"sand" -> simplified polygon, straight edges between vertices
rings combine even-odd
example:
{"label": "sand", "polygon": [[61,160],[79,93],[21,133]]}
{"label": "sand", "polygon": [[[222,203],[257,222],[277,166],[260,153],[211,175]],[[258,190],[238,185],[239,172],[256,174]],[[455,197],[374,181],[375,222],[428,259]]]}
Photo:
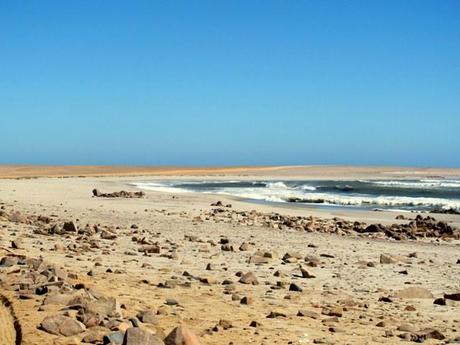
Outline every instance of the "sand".
{"label": "sand", "polygon": [[448,177],[460,177],[460,169],[450,168],[425,168],[403,167],[383,167],[318,165],[312,166],[278,166],[244,167],[175,167],[165,166],[161,167],[143,166],[70,166],[11,165],[0,165],[0,178],[62,177],[115,176],[224,176],[229,175],[242,177],[247,176],[257,176],[294,178],[315,179],[323,179],[328,178],[335,179],[346,178],[350,179],[359,178],[399,178]]}
{"label": "sand", "polygon": [[[70,244],[81,245],[77,236],[41,235],[34,233],[35,226],[11,222],[0,218],[2,256],[12,252],[30,257],[43,256],[46,261],[78,275],[77,281],[90,285],[124,305],[123,318],[133,317],[141,310],[165,310],[166,315],[159,315],[157,325],[145,327],[164,335],[180,324],[186,324],[198,335],[202,344],[310,344],[314,343],[349,344],[401,343],[400,335],[411,332],[398,330],[410,324],[414,334],[428,328],[436,329],[444,335],[444,340],[428,339],[426,343],[439,343],[458,337],[460,306],[452,302],[445,306],[433,304],[434,299],[446,293],[460,292],[459,242],[431,240],[415,241],[396,241],[282,230],[228,223],[216,223],[212,220],[196,221],[196,217],[211,209],[210,204],[218,200],[232,204],[232,209],[298,215],[389,223],[396,222],[394,213],[365,211],[356,212],[254,204],[235,199],[192,193],[174,195],[169,193],[147,191],[143,199],[108,199],[91,197],[91,189],[97,188],[103,191],[137,190],[126,184],[134,179],[145,179],[145,169],[102,170],[86,168],[23,168],[1,168],[3,177],[69,176],[84,175],[88,177],[13,179],[0,179],[0,205],[7,211],[15,210],[28,215],[47,215],[60,222],[72,220],[81,228],[87,223],[118,227],[116,240],[97,239],[100,248],[70,252],[66,247]],[[252,175],[273,178],[280,176],[305,177],[365,177],[456,176],[456,170],[421,169],[406,171],[396,168],[276,167],[232,170],[187,170],[151,171],[147,174],[180,178],[186,173],[188,178],[212,174],[231,179],[248,178]],[[25,300],[18,299],[18,292],[5,290],[1,293],[12,301],[15,313],[22,326],[22,344],[61,344],[81,341],[83,334],[67,338],[36,329],[45,316],[62,312],[63,306],[46,306],[39,311],[44,299],[38,295]],[[281,258],[287,253],[301,253],[302,258],[310,256],[320,259],[318,267],[305,267],[316,277],[309,279],[300,278],[299,262],[285,263]],[[392,298],[391,304],[379,300],[411,285],[430,290],[434,298],[417,299]],[[161,247],[160,254],[144,255],[138,251],[139,244],[132,241],[133,236],[147,238]],[[254,272],[259,282],[258,286],[238,283],[237,272]],[[273,257],[267,264],[256,265],[247,261],[257,251],[271,253]],[[380,264],[379,260],[382,253],[400,257],[401,261],[393,264]],[[0,320],[5,330],[11,330],[11,319],[0,307]],[[453,215],[436,215],[440,219],[459,226],[460,217]],[[167,289],[157,286],[170,280],[191,283]],[[218,241],[227,237],[236,251],[223,251]],[[20,249],[10,248],[11,241],[19,236],[24,240]],[[297,316],[299,310],[314,312],[319,317]],[[233,327],[226,329],[217,325],[221,319],[229,321]],[[240,304],[240,299],[246,295],[255,301],[249,305]],[[288,291],[291,283],[297,284],[303,292]],[[239,251],[238,247],[245,242],[249,244],[249,251]],[[286,317],[266,318],[272,312],[279,312]],[[166,305],[166,299],[176,299],[179,305]],[[221,283],[225,280],[232,280],[232,290]],[[340,309],[342,316],[334,316],[332,310]],[[258,328],[250,327],[252,320],[259,322]],[[185,277],[184,272],[201,280]],[[184,236],[193,236],[193,241],[186,240]],[[284,274],[273,276],[277,270]],[[409,305],[415,311],[406,311]]]}

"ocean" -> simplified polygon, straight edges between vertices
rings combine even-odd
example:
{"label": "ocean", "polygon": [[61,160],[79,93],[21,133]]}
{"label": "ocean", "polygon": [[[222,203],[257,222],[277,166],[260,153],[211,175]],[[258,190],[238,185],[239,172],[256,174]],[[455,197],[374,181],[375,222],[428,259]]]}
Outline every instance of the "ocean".
{"label": "ocean", "polygon": [[300,205],[307,205],[362,208],[401,211],[422,211],[447,210],[460,211],[460,180],[437,179],[408,180],[295,180],[266,181],[262,180],[244,181],[223,180],[183,181],[174,180],[134,182],[130,184],[142,189],[180,193],[194,192],[226,195],[240,198],[251,201],[274,203],[294,203]]}

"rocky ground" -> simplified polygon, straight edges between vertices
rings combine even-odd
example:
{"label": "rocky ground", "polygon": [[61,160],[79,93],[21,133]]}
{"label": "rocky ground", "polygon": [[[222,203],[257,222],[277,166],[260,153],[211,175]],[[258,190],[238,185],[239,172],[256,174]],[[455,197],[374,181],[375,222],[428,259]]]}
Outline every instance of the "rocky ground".
{"label": "rocky ground", "polygon": [[[0,183],[0,282],[2,287],[0,305],[0,344],[243,344],[359,344],[424,342],[430,344],[460,343],[460,248],[457,227],[446,218],[441,222],[426,216],[409,215],[385,224],[296,214],[282,208],[276,212],[251,205],[225,200],[220,204],[214,196],[176,195],[149,192],[139,197],[129,197],[134,190],[119,194],[121,182],[96,179],[48,180],[10,181]],[[93,188],[97,188],[116,197],[93,197]]]}

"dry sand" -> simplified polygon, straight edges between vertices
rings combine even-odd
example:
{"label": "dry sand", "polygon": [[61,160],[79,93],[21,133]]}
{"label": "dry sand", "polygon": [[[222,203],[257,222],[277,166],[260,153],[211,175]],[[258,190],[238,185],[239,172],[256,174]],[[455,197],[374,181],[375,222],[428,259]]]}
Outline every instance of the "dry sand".
{"label": "dry sand", "polygon": [[171,176],[175,175],[180,176],[207,176],[229,175],[238,176],[259,176],[263,175],[276,177],[280,176],[287,177],[311,179],[340,178],[408,178],[437,177],[460,177],[460,169],[448,168],[429,168],[395,167],[339,166],[328,165],[300,166],[277,166],[255,167],[180,167],[166,166],[162,167],[142,166],[70,166],[11,165],[0,165],[0,178],[62,177],[79,176]]}
{"label": "dry sand", "polygon": [[[388,212],[369,212],[328,211],[312,208],[296,208],[254,204],[227,198],[191,193],[177,195],[148,191],[143,199],[108,199],[91,197],[91,190],[96,187],[103,191],[136,190],[125,183],[134,178],[106,176],[105,177],[12,179],[0,179],[0,205],[7,211],[17,210],[24,214],[52,216],[57,223],[72,219],[80,228],[90,223],[116,227],[116,240],[105,240],[95,236],[98,247],[82,250],[84,240],[75,235],[41,235],[34,233],[36,226],[10,222],[0,217],[2,256],[12,252],[30,257],[43,256],[46,261],[77,275],[76,281],[90,285],[124,305],[122,312],[124,319],[135,316],[141,310],[164,310],[166,314],[158,315],[158,325],[140,325],[153,331],[166,334],[179,324],[185,324],[198,334],[202,344],[350,344],[401,343],[400,334],[418,334],[429,327],[441,332],[445,340],[428,339],[425,343],[442,343],[460,336],[460,302],[450,302],[444,306],[433,304],[434,298],[444,294],[460,292],[460,246],[458,241],[393,241],[274,229],[230,223],[216,223],[212,220],[196,221],[195,217],[210,209],[210,204],[218,200],[231,204],[234,210],[252,210],[306,216],[311,215],[329,218],[338,216],[345,219],[387,223],[395,222],[395,214]],[[184,174],[194,175],[222,174],[232,179],[255,175],[267,178],[280,176],[325,177],[365,177],[459,176],[458,170],[403,170],[395,168],[295,167],[291,168],[261,168],[233,170],[169,170],[177,178]],[[85,333],[72,337],[55,336],[37,328],[45,316],[62,313],[63,305],[43,305],[43,296],[33,295],[28,299],[18,299],[19,292],[4,289],[2,294],[10,300],[22,327],[22,344],[78,344]],[[43,175],[146,175],[146,170],[99,170],[95,168],[17,169],[2,167],[1,176],[20,177]],[[315,278],[308,279],[300,278],[299,262],[284,262],[281,258],[287,253],[301,253],[301,263],[306,266],[304,258],[311,255],[319,260],[318,267],[306,267]],[[415,286],[429,290],[435,297],[421,299],[391,298],[392,302],[381,302],[380,298],[394,295],[398,290]],[[144,255],[138,251],[140,244],[132,241],[132,236],[143,237],[160,245],[160,253]],[[255,273],[259,285],[242,285],[235,274],[240,271]],[[266,264],[257,265],[246,261],[258,250],[273,254]],[[7,311],[0,306],[0,322],[6,335],[13,322]],[[398,256],[401,261],[393,264],[380,264],[379,260],[382,253]],[[223,251],[218,241],[227,237],[236,251]],[[460,225],[460,217],[440,214],[437,218]],[[19,237],[24,238],[20,249],[10,248],[10,242]],[[159,288],[158,284],[174,280],[179,284],[172,288]],[[233,327],[226,329],[217,325],[221,319],[229,321]],[[254,299],[251,305],[240,304],[240,299],[246,296]],[[291,283],[297,284],[303,292],[288,291]],[[272,311],[286,315],[276,318],[266,318]],[[247,251],[237,250],[244,241],[250,245]],[[166,299],[176,299],[179,305],[166,305]],[[311,316],[297,316],[299,310],[304,310]],[[164,170],[151,172],[147,175],[166,174]],[[225,280],[232,280],[231,288],[221,283]],[[76,251],[65,249],[70,245],[76,245]],[[250,327],[252,320],[259,323],[258,327]],[[12,344],[7,340],[0,340],[0,344]],[[201,280],[184,276],[184,272]],[[278,270],[282,276],[273,276]],[[192,242],[184,236],[192,236]]]}

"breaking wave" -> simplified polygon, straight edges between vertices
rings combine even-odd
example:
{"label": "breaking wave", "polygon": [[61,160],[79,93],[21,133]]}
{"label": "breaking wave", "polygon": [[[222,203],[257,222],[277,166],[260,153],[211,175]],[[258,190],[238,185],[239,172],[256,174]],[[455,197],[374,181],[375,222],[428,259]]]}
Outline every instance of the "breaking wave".
{"label": "breaking wave", "polygon": [[386,181],[363,181],[366,182],[371,183],[382,186],[386,186],[406,188],[460,188],[460,180],[444,180],[426,179],[415,181],[398,181],[394,180]]}
{"label": "breaking wave", "polygon": [[315,204],[345,206],[358,206],[369,208],[401,209],[418,210],[449,209],[460,210],[460,180],[422,179],[424,180],[368,180],[346,181],[235,181],[231,180],[203,181],[158,181],[136,182],[131,184],[139,188],[149,190],[172,193],[200,192],[202,193],[226,195],[240,198],[270,202]]}

